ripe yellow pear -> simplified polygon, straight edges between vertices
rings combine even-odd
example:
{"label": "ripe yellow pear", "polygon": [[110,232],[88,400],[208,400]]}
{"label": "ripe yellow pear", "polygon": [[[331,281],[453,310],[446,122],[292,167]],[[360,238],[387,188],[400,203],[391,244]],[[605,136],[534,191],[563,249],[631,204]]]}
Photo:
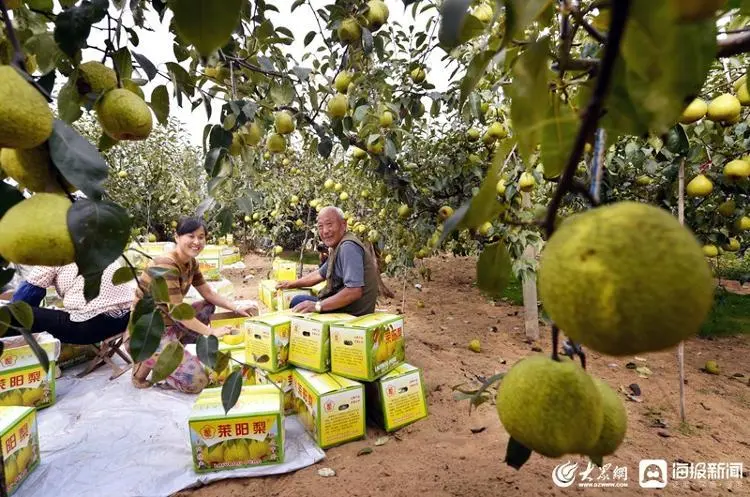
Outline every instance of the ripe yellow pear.
{"label": "ripe yellow pear", "polygon": [[262,139],[262,130],[259,124],[255,121],[250,124],[245,126],[243,136],[245,143],[249,145],[254,146],[258,144]]}
{"label": "ripe yellow pear", "polygon": [[474,339],[469,342],[469,343],[467,348],[473,352],[478,353],[482,352],[481,351],[481,344],[479,340],[478,339]]}
{"label": "ripe yellow pear", "polygon": [[410,74],[411,78],[414,82],[418,84],[424,81],[426,77],[426,73],[424,69],[422,67],[418,67],[411,70]]}
{"label": "ripe yellow pear", "polygon": [[353,78],[353,74],[348,71],[340,71],[336,76],[334,80],[334,85],[337,92],[344,94],[348,93],[348,88]]}
{"label": "ripe yellow pear", "polygon": [[519,190],[526,192],[532,191],[536,184],[536,180],[532,174],[528,172],[523,172],[520,177],[519,182]]}
{"label": "ripe yellow pear", "polygon": [[557,361],[543,355],[534,355],[522,359],[513,365],[501,381],[496,394],[496,407],[501,423],[511,437],[530,449],[546,457],[557,458],[567,454],[586,454],[596,446],[604,421],[602,399],[592,378],[575,362],[567,358]]}
{"label": "ripe yellow pear", "polygon": [[617,393],[608,385],[597,378],[592,378],[596,386],[602,401],[603,419],[602,429],[596,444],[586,454],[590,456],[599,458],[613,454],[620,446],[625,437],[627,429],[627,413],[624,406]]}
{"label": "ripe yellow pear", "polygon": [[474,17],[484,24],[488,23],[493,18],[494,12],[491,6],[485,3],[482,3],[474,9],[472,13]]}
{"label": "ripe yellow pear", "polygon": [[740,219],[737,220],[735,224],[735,228],[740,231],[750,230],[750,217],[746,216],[743,215]]}
{"label": "ripe yellow pear", "polygon": [[393,122],[393,114],[389,111],[385,110],[381,115],[379,120],[380,126],[385,128],[390,127]]}
{"label": "ripe yellow pear", "polygon": [[507,137],[507,129],[498,121],[494,122],[488,127],[487,132],[490,135],[498,139],[502,139]]}
{"label": "ripe yellow pear", "polygon": [[[56,180],[48,149],[45,144],[31,149],[13,149],[5,148],[0,151],[0,166],[7,176],[13,179],[33,192],[41,192],[54,193],[63,192],[62,188]],[[77,189],[63,179],[68,192],[72,192]]]}
{"label": "ripe yellow pear", "polygon": [[480,132],[478,129],[474,128],[470,128],[467,132],[467,139],[472,142],[476,141],[478,140],[480,136]]}
{"label": "ripe yellow pear", "polygon": [[679,122],[685,124],[691,124],[703,118],[706,114],[708,110],[708,104],[703,100],[699,98],[696,98],[685,108]]}
{"label": "ripe yellow pear", "polygon": [[742,106],[746,106],[750,105],[750,92],[749,92],[746,84],[741,84],[736,88],[737,93],[737,97],[740,102]]}
{"label": "ripe yellow pear", "polygon": [[274,153],[279,153],[283,152],[286,148],[286,141],[283,135],[276,133],[272,133],[268,137],[266,146],[269,152]]}
{"label": "ripe yellow pear", "polygon": [[491,222],[487,221],[482,224],[477,230],[478,234],[482,236],[487,236],[490,232],[491,231],[493,226]]}
{"label": "ripe yellow pear", "polygon": [[398,213],[399,217],[404,218],[408,217],[410,213],[410,209],[408,205],[406,204],[401,204],[398,209]]}
{"label": "ripe yellow pear", "polygon": [[718,253],[718,249],[715,245],[711,244],[707,244],[702,247],[702,251],[705,256],[708,257],[717,257],[719,252]]}
{"label": "ripe yellow pear", "polygon": [[283,135],[291,133],[295,130],[295,125],[294,120],[291,114],[287,111],[280,111],[275,113],[274,119],[274,123],[275,127],[277,133]]}
{"label": "ripe yellow pear", "polygon": [[750,175],[750,164],[744,160],[738,159],[737,160],[733,160],[727,163],[723,169],[723,173],[725,177],[732,181],[739,181],[746,178]]}
{"label": "ripe yellow pear", "polygon": [[98,120],[104,132],[110,137],[118,141],[129,140],[144,140],[150,135],[153,125],[152,115],[149,106],[140,98],[130,91],[122,88],[117,88],[106,93],[97,104],[96,108]]}
{"label": "ripe yellow pear", "polygon": [[342,118],[346,115],[348,108],[348,99],[346,95],[339,93],[329,100],[327,106],[327,111],[329,116],[333,119],[338,119]]}
{"label": "ripe yellow pear", "polygon": [[567,218],[547,242],[542,253],[538,272],[540,297],[545,309],[550,317],[569,338],[603,354],[621,356],[663,350],[697,334],[713,303],[714,284],[711,271],[692,232],[664,209],[640,202],[622,201],[591,209]]}
{"label": "ripe yellow pear", "polygon": [[444,221],[453,215],[454,211],[452,207],[448,206],[442,206],[439,210],[438,215],[439,213],[439,218]]}
{"label": "ripe yellow pear", "polygon": [[380,139],[376,141],[367,145],[367,149],[370,153],[375,155],[379,155],[383,153],[384,147],[383,141],[384,140]]}
{"label": "ripe yellow pear", "polygon": [[367,152],[364,150],[358,147],[354,146],[351,147],[352,151],[352,155],[354,159],[363,159],[367,157]]}
{"label": "ripe yellow pear", "polygon": [[736,238],[730,238],[728,243],[723,245],[723,249],[729,252],[738,252],[741,246],[739,242]]}
{"label": "ripe yellow pear", "polygon": [[48,139],[52,132],[54,119],[53,114],[44,98],[14,67],[7,65],[0,65],[0,148],[14,148],[29,149],[39,146]]}
{"label": "ripe yellow pear", "polygon": [[72,239],[67,227],[67,213],[72,204],[66,196],[61,194],[38,193],[18,203],[8,210],[0,220],[0,250],[0,255],[8,261],[19,264],[51,266],[61,266],[75,262],[75,251]]}
{"label": "ripe yellow pear", "polygon": [[361,38],[361,27],[355,18],[351,17],[350,18],[344,19],[337,30],[338,37],[342,44],[348,44],[356,42]]}
{"label": "ripe yellow pear", "polygon": [[725,93],[717,97],[708,105],[706,117],[712,121],[723,122],[732,122],[739,118],[741,111],[741,102],[733,95]]}
{"label": "ripe yellow pear", "polygon": [[117,76],[114,70],[97,61],[88,61],[79,65],[78,69],[79,73],[76,85],[78,92],[83,95],[90,93],[102,94],[117,87]]}
{"label": "ripe yellow pear", "polygon": [[343,185],[341,183],[337,182],[334,186],[334,191],[339,192],[343,189]]}
{"label": "ripe yellow pear", "polygon": [[640,186],[647,186],[653,183],[655,181],[650,176],[646,175],[642,175],[637,178],[636,179],[636,184]]}
{"label": "ripe yellow pear", "polygon": [[365,15],[370,31],[374,32],[381,28],[387,21],[389,16],[389,10],[386,4],[381,0],[370,0],[367,4],[368,9]]}
{"label": "ripe yellow pear", "polygon": [[324,183],[324,188],[327,189],[332,189],[334,186],[334,181],[331,179],[326,179]]}
{"label": "ripe yellow pear", "polygon": [[505,195],[506,188],[506,184],[504,179],[500,179],[497,183],[496,188],[497,194],[502,196]]}
{"label": "ripe yellow pear", "polygon": [[730,199],[720,204],[717,209],[720,214],[726,217],[729,217],[733,215],[736,208],[735,200]]}
{"label": "ripe yellow pear", "polygon": [[226,44],[239,23],[243,4],[243,0],[174,0],[168,4],[174,13],[174,21],[176,29],[180,36],[194,46],[201,56],[206,57]]}
{"label": "ripe yellow pear", "polygon": [[690,181],[686,187],[686,192],[688,196],[693,198],[700,197],[704,197],[709,195],[713,190],[713,185],[711,181],[703,174],[699,174],[694,178]]}
{"label": "ripe yellow pear", "polygon": [[339,196],[339,198],[341,201],[345,201],[349,199],[349,196],[347,192],[341,192]]}

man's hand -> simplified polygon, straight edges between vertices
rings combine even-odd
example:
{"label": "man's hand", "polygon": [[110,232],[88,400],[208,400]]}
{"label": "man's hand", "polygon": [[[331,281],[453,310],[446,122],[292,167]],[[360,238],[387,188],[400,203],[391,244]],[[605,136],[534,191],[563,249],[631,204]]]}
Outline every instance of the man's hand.
{"label": "man's hand", "polygon": [[315,311],[315,306],[316,302],[307,300],[302,302],[301,302],[295,306],[292,310],[295,312],[304,313],[311,313]]}
{"label": "man's hand", "polygon": [[258,314],[258,308],[257,303],[253,302],[254,303],[246,303],[235,308],[235,313],[241,316],[246,317],[250,317]]}
{"label": "man's hand", "polygon": [[281,282],[277,282],[276,289],[291,289],[295,288],[293,285],[294,281],[279,281]]}
{"label": "man's hand", "polygon": [[229,326],[224,326],[217,328],[213,329],[211,333],[212,335],[217,337],[218,338],[231,333],[232,332],[234,328],[233,328]]}

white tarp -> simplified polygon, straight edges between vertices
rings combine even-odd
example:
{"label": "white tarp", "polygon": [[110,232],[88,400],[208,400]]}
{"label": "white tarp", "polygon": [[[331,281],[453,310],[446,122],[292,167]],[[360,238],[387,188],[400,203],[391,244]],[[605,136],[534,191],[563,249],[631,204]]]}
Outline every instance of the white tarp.
{"label": "white tarp", "polygon": [[287,473],[312,465],[324,458],[325,454],[306,433],[295,417],[286,417],[285,463],[281,464],[200,474],[193,472],[187,421],[189,412],[196,397],[157,387],[138,389],[131,385],[129,371],[114,381],[109,381],[110,369],[105,366],[81,379],[75,378],[70,370],[57,382],[58,399],[55,405],[38,412],[42,462],[17,491],[16,497],[45,497],[61,495],[90,496],[145,497],[168,496],[180,490],[222,479]]}

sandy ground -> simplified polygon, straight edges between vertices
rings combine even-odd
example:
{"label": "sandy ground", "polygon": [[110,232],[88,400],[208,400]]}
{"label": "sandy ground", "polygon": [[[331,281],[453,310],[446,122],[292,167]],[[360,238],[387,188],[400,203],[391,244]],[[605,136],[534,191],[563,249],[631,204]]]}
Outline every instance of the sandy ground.
{"label": "sandy ground", "polygon": [[[632,357],[614,358],[588,352],[588,370],[616,388],[637,383],[641,390],[640,403],[623,397],[628,414],[628,435],[617,453],[608,459],[610,477],[615,466],[627,466],[627,488],[558,488],[550,478],[556,465],[569,461],[580,462],[579,469],[586,468],[586,459],[576,457],[553,460],[534,454],[519,472],[503,463],[508,436],[498,419],[493,403],[486,403],[469,413],[468,401],[455,401],[451,387],[506,370],[518,359],[535,352],[531,349],[550,351],[549,327],[541,326],[542,337],[536,345],[526,339],[523,327],[523,309],[502,302],[492,304],[473,287],[475,260],[468,258],[438,257],[423,262],[431,269],[432,281],[410,279],[406,285],[405,304],[402,308],[403,280],[385,280],[398,297],[381,303],[380,308],[406,314],[407,361],[423,369],[428,391],[429,417],[397,432],[385,445],[375,446],[374,441],[385,434],[379,428],[369,427],[366,439],[327,450],[327,459],[312,467],[279,477],[232,479],[177,494],[182,497],[283,496],[452,496],[524,495],[545,496],[572,495],[653,495],[656,491],[639,487],[638,468],[640,459],[666,459],[670,471],[673,462],[743,462],[744,480],[670,482],[660,495],[691,494],[705,496],[750,495],[750,383],[750,336],[691,340],[685,346],[687,425],[680,424],[678,393],[678,371],[675,351],[645,355],[638,359]],[[257,298],[256,282],[269,270],[269,260],[252,255],[246,257],[247,270],[231,274],[239,298]],[[708,375],[700,370],[709,358],[719,362],[721,375]],[[632,361],[652,372],[646,379],[625,365]],[[479,338],[483,350],[478,354],[466,350],[469,340]],[[318,475],[319,468],[333,468],[337,476],[328,479]],[[369,455],[356,455],[364,446],[374,449]],[[249,271],[258,276],[243,283]],[[600,473],[597,468],[590,475],[595,482]],[[422,283],[421,292],[413,284]]]}

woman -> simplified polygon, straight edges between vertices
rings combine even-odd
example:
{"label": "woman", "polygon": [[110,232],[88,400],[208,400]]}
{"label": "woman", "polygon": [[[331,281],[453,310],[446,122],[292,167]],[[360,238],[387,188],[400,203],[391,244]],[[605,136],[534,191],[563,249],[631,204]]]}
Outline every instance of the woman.
{"label": "woman", "polygon": [[[187,217],[180,220],[176,229],[176,246],[174,250],[154,258],[140,277],[133,308],[143,296],[140,286],[149,289],[152,277],[148,274],[148,268],[159,268],[170,271],[163,276],[167,284],[170,303],[175,305],[181,303],[192,285],[205,300],[192,304],[196,311],[196,317],[188,320],[175,321],[163,312],[165,328],[159,347],[154,355],[148,359],[135,365],[133,372],[133,384],[140,389],[150,387],[147,377],[156,363],[160,352],[170,342],[183,341],[192,332],[202,335],[220,337],[232,331],[232,327],[211,328],[208,324],[216,305],[233,311],[242,316],[249,317],[248,310],[253,309],[258,310],[253,306],[241,307],[213,291],[201,274],[196,258],[206,246],[207,228],[200,218]],[[178,367],[166,380],[167,384],[176,390],[188,393],[198,393],[208,384],[208,378],[199,359],[185,350],[182,362]]]}

